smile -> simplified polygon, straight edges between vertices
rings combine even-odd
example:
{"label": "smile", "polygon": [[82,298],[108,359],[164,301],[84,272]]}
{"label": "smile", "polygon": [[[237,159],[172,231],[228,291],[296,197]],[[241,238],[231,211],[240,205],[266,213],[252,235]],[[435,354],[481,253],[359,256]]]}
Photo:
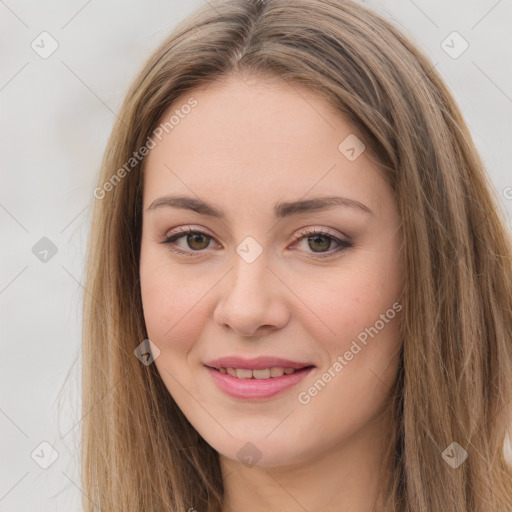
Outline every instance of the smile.
{"label": "smile", "polygon": [[298,369],[281,367],[274,367],[259,369],[237,368],[216,368],[205,366],[212,380],[219,390],[230,397],[247,400],[250,399],[267,399],[283,393],[295,386],[300,382],[313,370],[314,366],[309,366]]}
{"label": "smile", "polygon": [[219,368],[213,368],[223,373],[239,379],[248,379],[252,378],[261,380],[266,379],[280,377],[285,374],[288,375],[295,373],[297,370],[293,368],[275,367],[260,369],[232,368],[226,368],[223,367]]}

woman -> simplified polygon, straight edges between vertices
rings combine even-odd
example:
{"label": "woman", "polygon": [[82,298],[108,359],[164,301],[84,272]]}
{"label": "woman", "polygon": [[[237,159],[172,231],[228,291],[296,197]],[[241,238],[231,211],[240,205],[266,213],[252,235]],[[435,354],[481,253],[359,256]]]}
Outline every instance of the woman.
{"label": "woman", "polygon": [[387,21],[356,2],[338,0],[271,0],[266,2],[231,0],[209,4],[180,25],[151,57],[129,91],[108,145],[95,195],[84,302],[83,381],[83,478],[86,510],[161,511],[305,510],[312,511],[507,511],[512,507],[512,471],[503,450],[512,418],[512,248],[489,181],[458,107],[426,56]]}

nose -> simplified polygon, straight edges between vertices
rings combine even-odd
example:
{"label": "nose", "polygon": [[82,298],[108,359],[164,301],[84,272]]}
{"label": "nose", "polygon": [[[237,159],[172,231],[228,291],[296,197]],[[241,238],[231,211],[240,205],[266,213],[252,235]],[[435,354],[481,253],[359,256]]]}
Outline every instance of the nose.
{"label": "nose", "polygon": [[283,327],[289,322],[290,314],[286,299],[286,287],[274,271],[268,266],[264,251],[255,261],[248,263],[236,253],[234,257],[234,267],[222,284],[219,301],[214,312],[214,321],[225,329],[230,328],[240,336],[249,337],[263,336]]}

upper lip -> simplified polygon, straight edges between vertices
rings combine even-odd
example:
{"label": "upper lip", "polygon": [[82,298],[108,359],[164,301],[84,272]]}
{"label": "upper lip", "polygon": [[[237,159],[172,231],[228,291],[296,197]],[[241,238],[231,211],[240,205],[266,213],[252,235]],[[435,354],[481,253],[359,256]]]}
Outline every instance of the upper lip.
{"label": "upper lip", "polygon": [[236,356],[228,356],[208,361],[203,364],[206,366],[219,369],[220,368],[256,369],[263,369],[277,367],[300,369],[306,367],[315,366],[311,363],[307,362],[299,362],[286,359],[269,356],[261,356],[256,358],[248,359]]}

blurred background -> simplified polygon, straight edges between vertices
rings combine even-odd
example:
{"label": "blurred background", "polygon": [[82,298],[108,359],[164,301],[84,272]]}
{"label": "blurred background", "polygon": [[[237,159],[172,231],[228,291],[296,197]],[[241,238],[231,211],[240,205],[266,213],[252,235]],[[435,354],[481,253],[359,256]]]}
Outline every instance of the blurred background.
{"label": "blurred background", "polygon": [[[0,59],[1,149],[0,226],[3,239],[0,265],[1,349],[0,392],[0,512],[78,512],[82,510],[77,445],[80,433],[80,379],[81,305],[84,259],[93,196],[103,152],[127,88],[150,54],[181,20],[206,0],[99,1],[95,0],[46,1],[0,0]],[[387,17],[422,47],[446,81],[461,108],[487,168],[510,227],[512,215],[512,2],[508,0],[377,0],[364,2]]]}

